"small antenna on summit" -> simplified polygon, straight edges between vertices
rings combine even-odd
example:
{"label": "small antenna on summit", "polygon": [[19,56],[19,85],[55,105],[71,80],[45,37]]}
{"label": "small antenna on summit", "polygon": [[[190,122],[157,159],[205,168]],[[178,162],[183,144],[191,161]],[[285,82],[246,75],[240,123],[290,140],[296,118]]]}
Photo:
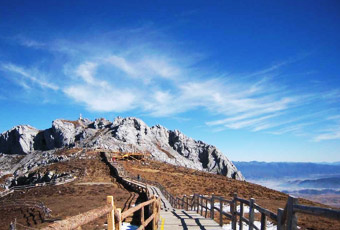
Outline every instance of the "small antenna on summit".
{"label": "small antenna on summit", "polygon": [[82,120],[82,114],[80,112],[79,119],[80,120]]}

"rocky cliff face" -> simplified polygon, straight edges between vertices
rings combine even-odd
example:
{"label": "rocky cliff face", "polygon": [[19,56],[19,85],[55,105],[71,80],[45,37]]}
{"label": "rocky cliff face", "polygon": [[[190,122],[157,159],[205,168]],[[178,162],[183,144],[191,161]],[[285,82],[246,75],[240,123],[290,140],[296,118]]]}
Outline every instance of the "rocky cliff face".
{"label": "rocky cliff face", "polygon": [[0,153],[11,154],[26,154],[32,151],[33,150],[34,140],[35,136],[40,132],[36,129],[28,125],[19,125],[5,132],[0,135]]}
{"label": "rocky cliff face", "polygon": [[38,150],[45,151],[62,147],[88,147],[107,149],[117,151],[130,152],[137,151],[150,153],[155,160],[167,162],[173,164],[220,174],[240,180],[244,179],[242,175],[228,158],[215,147],[188,137],[177,130],[171,131],[159,125],[148,127],[142,120],[131,117],[125,118],[117,117],[113,122],[103,119],[97,119],[93,122],[86,119],[80,119],[76,121],[56,120],[52,122],[52,128],[41,131],[29,126],[18,126],[0,135],[0,152],[7,154],[28,154]]}

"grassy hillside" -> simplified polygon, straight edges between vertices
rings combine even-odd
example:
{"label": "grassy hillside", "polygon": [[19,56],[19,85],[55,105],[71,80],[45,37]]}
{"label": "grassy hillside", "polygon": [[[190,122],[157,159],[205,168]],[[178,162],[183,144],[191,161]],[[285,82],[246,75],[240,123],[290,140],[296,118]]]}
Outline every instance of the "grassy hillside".
{"label": "grassy hillside", "polygon": [[[207,195],[211,195],[213,194],[227,198],[231,198],[234,193],[236,193],[241,197],[248,199],[255,198],[257,203],[266,208],[276,213],[278,208],[284,208],[288,196],[285,194],[262,186],[244,181],[239,181],[227,178],[222,176],[167,164],[154,161],[142,162],[132,161],[128,161],[123,163],[127,171],[136,176],[139,174],[143,178],[161,183],[171,193],[177,196],[190,195],[197,193]],[[298,214],[299,226],[303,229],[321,229],[328,230],[332,229],[336,230],[340,229],[340,222],[328,219],[300,214]],[[299,199],[299,203],[312,206],[328,207],[328,206],[307,200],[303,199]]]}

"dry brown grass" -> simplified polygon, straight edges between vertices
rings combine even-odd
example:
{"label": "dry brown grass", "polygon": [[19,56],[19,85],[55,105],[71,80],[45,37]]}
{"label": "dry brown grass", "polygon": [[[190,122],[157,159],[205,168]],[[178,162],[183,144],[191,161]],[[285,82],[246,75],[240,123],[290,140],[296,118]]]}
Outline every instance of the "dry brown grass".
{"label": "dry brown grass", "polygon": [[[0,198],[0,202],[22,199],[27,200],[34,200],[43,202],[46,206],[52,210],[52,217],[49,219],[64,219],[67,217],[76,215],[104,205],[106,204],[106,196],[113,195],[116,206],[122,208],[129,204],[128,200],[132,200],[132,205],[138,197],[138,194],[127,191],[110,176],[110,171],[106,164],[98,158],[89,160],[73,160],[69,162],[64,162],[55,164],[45,167],[39,170],[51,170],[59,172],[79,171],[79,179],[71,183],[57,186],[50,186],[35,188],[24,191],[17,191],[3,198]],[[0,213],[0,230],[7,230],[11,221],[17,218],[18,223],[35,228],[39,228],[49,223],[42,223],[38,210],[30,210],[26,208],[11,208],[1,208]],[[83,229],[104,229],[103,225],[106,221],[105,216],[89,224],[85,225]],[[110,184],[99,185],[93,184],[83,185],[79,185],[78,182],[113,182]]]}
{"label": "dry brown grass", "polygon": [[75,128],[81,126],[81,125],[78,120],[74,121],[68,120],[62,120],[60,121],[65,122],[73,124],[75,127]]}
{"label": "dry brown grass", "polygon": [[[143,178],[161,183],[168,191],[177,196],[187,195],[191,195],[195,193],[207,195],[216,195],[231,199],[234,193],[238,193],[238,196],[246,199],[255,198],[258,204],[276,213],[278,208],[284,208],[288,195],[259,185],[243,181],[239,181],[227,178],[223,176],[180,167],[154,161],[143,163],[135,161],[127,161],[122,163],[127,170],[128,171],[135,176],[139,174]],[[298,214],[299,226],[303,229],[313,229],[336,230],[340,229],[340,223],[336,221],[328,219],[316,217],[308,215]],[[299,203],[306,205],[315,206],[328,207],[328,206],[307,200],[303,199],[299,199]],[[153,172],[150,170],[156,170],[159,172]]]}
{"label": "dry brown grass", "polygon": [[175,157],[174,156],[170,154],[171,153],[167,151],[162,148],[161,147],[158,143],[157,145],[157,148],[161,151],[165,153],[170,159],[174,159]]}
{"label": "dry brown grass", "polygon": [[60,149],[55,152],[55,155],[64,155],[69,156],[83,149],[79,148],[72,148],[70,149]]}

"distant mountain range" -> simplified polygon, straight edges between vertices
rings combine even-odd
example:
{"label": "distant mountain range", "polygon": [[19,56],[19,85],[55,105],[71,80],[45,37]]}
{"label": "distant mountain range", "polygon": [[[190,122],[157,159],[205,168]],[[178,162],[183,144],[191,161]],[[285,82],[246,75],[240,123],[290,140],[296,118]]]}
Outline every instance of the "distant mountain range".
{"label": "distant mountain range", "polygon": [[283,190],[282,192],[289,194],[294,194],[299,196],[300,195],[320,195],[331,194],[340,195],[340,191],[339,190],[329,189],[302,189],[300,190]]}
{"label": "distant mountain range", "polygon": [[339,189],[340,187],[340,177],[330,177],[326,178],[315,179],[301,180],[297,180],[289,182],[289,184],[294,186],[295,185],[299,187],[306,188],[328,188]]}
{"label": "distant mountain range", "polygon": [[246,162],[242,162],[234,161],[235,166],[240,170],[246,179],[251,179],[262,180],[280,178],[308,178],[312,177],[313,179],[317,177],[319,178],[323,175],[327,175],[327,178],[332,177],[329,175],[340,175],[340,162],[328,163],[310,163],[288,162],[260,162],[256,161]]}

